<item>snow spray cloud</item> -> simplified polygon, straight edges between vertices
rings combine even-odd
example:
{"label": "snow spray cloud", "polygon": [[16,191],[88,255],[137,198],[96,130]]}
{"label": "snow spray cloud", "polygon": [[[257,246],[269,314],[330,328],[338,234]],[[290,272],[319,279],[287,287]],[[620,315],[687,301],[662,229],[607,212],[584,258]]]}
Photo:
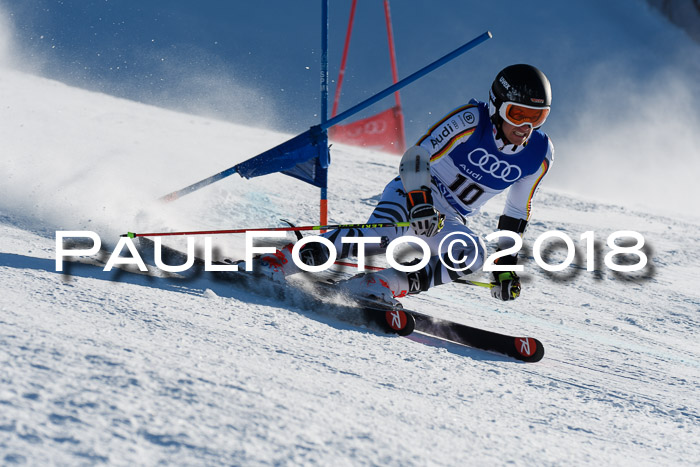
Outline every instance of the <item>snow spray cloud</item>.
{"label": "snow spray cloud", "polygon": [[115,83],[117,93],[144,102],[193,114],[245,124],[251,126],[262,128],[278,125],[280,116],[275,111],[274,101],[259,87],[253,87],[249,84],[244,85],[239,78],[236,69],[215,55],[192,44],[177,46],[177,55],[167,50],[151,50],[137,47],[134,51],[136,61],[155,64],[148,80],[134,80],[127,77],[123,83]]}
{"label": "snow spray cloud", "polygon": [[620,203],[657,212],[697,213],[697,175],[700,171],[700,160],[697,156],[700,145],[700,134],[697,130],[700,126],[700,86],[697,81],[674,69],[659,70],[647,81],[635,80],[623,71],[607,65],[605,69],[601,66],[590,78],[579,108],[560,110],[576,112],[568,135],[555,142],[561,155],[556,161],[557,167],[555,179],[559,186],[611,204]]}
{"label": "snow spray cloud", "polygon": [[179,111],[265,128],[283,117],[276,112],[274,100],[249,80],[243,85],[244,67],[229,63],[223,58],[228,48],[214,45],[219,34],[228,39],[220,30],[211,34],[194,34],[191,29],[204,27],[191,14],[197,11],[197,7],[157,2],[147,5],[130,5],[125,3],[95,2],[86,5],[64,2],[45,10],[19,4],[7,8],[15,14],[23,69],[70,85]]}
{"label": "snow spray cloud", "polygon": [[[274,137],[263,137],[254,129],[239,130],[226,123],[190,116],[67,86],[58,82],[20,73],[13,67],[1,68],[0,93],[3,97],[3,110],[0,114],[3,150],[0,167],[4,180],[0,187],[0,212],[22,220],[27,227],[50,235],[52,230],[64,228],[98,230],[106,240],[110,232],[115,239],[125,224],[133,224],[137,217],[150,225],[191,227],[201,213],[202,195],[194,195],[175,206],[155,206],[152,202],[168,191],[191,183],[198,176],[209,175],[236,161],[235,157],[249,156],[266,149]],[[262,120],[265,106],[257,102],[257,92],[246,90],[215,74],[226,71],[221,67],[205,72],[183,72],[177,77],[178,62],[171,60],[161,68],[163,75],[182,83],[173,94],[150,95],[151,100],[179,102],[193,112],[216,114],[206,110],[211,102],[217,101],[223,106]],[[21,70],[43,75],[53,68],[62,70],[50,77],[96,89],[100,86],[78,79],[85,75],[65,73],[69,63],[51,65],[56,59],[41,51],[12,47],[12,24],[6,11],[0,11],[0,65],[21,64]],[[143,89],[135,89],[135,93],[149,94]],[[248,144],[253,139],[261,142]],[[234,102],[244,102],[236,107]]]}
{"label": "snow spray cloud", "polygon": [[6,177],[0,188],[0,211],[24,219],[35,229],[87,229],[99,231],[104,235],[111,231],[115,239],[126,224],[134,223],[137,216],[145,212],[147,224],[167,228],[175,225],[190,227],[206,203],[202,198],[213,191],[192,195],[173,206],[165,206],[154,202],[165,192],[188,184],[198,177],[214,173],[232,162],[230,149],[255,137],[251,129],[244,135],[230,124],[208,120],[70,87],[57,82],[14,72],[4,72],[0,81],[0,91],[4,96],[5,109],[0,115],[0,125],[3,129],[3,156],[0,162],[0,171]]}

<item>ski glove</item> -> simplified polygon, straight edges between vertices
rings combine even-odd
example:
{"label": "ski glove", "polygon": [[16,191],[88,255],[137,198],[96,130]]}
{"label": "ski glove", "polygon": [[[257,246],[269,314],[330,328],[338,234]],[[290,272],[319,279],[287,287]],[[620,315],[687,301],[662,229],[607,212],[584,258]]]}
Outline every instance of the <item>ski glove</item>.
{"label": "ski glove", "polygon": [[419,235],[430,237],[438,233],[442,228],[444,224],[444,216],[432,206],[432,196],[429,189],[424,187],[423,189],[411,191],[407,193],[407,203],[409,211],[409,222],[415,233]]}
{"label": "ski glove", "polygon": [[429,204],[420,204],[410,209],[409,218],[411,226],[417,235],[430,237],[438,233],[442,228],[444,224],[444,216],[431,205]]}
{"label": "ski glove", "polygon": [[493,297],[504,301],[513,300],[520,295],[521,287],[520,280],[515,272],[494,272],[494,281],[492,282],[493,286],[491,289],[491,293]]}

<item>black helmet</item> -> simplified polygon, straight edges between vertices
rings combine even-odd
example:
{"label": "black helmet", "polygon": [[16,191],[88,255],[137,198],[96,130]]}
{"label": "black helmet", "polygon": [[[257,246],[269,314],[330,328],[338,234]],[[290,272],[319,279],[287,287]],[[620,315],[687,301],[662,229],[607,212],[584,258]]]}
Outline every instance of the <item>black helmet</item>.
{"label": "black helmet", "polygon": [[[545,74],[534,66],[525,64],[519,64],[506,67],[498,73],[492,84],[490,94],[490,115],[493,122],[499,129],[505,114],[504,103],[514,103],[530,109],[543,109],[541,117],[534,121],[533,128],[539,128],[547,117],[551,103],[551,86]],[[533,124],[526,120],[525,123]]]}

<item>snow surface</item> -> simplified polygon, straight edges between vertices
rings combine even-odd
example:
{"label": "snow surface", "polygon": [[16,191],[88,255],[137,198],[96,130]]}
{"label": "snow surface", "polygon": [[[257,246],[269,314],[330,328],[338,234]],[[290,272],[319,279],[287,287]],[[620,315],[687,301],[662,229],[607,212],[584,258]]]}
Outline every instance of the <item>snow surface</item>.
{"label": "snow surface", "polygon": [[[700,346],[697,333],[700,304],[697,282],[700,223],[686,216],[653,214],[629,205],[543,187],[527,234],[522,297],[513,303],[497,303],[481,288],[449,284],[403,301],[408,308],[496,331],[538,337],[547,348],[544,360],[530,365],[474,349],[385,335],[340,321],[328,311],[241,290],[202,278],[190,280],[120,271],[103,272],[99,257],[70,267],[70,275],[55,272],[55,230],[94,230],[109,249],[125,231],[179,230],[279,226],[281,218],[315,224],[318,190],[281,174],[245,181],[234,176],[164,207],[155,198],[224,169],[292,136],[162,109],[83,90],[8,69],[0,69],[0,174],[0,463],[37,465],[128,464],[236,465],[289,464],[354,465],[700,465]],[[331,222],[360,222],[368,216],[384,184],[396,174],[397,157],[334,144],[330,180]],[[618,229],[642,232],[651,264],[639,273],[615,274],[603,265],[607,236]],[[531,258],[533,240],[548,230],[561,230],[578,242],[575,264],[561,273],[544,273]],[[504,199],[498,198],[470,222],[483,235],[494,231]],[[580,234],[594,230],[597,242],[596,271],[587,271]],[[242,237],[215,237],[215,245],[233,258],[242,255]],[[551,249],[549,262],[562,261],[564,251]],[[668,191],[683,195],[685,186],[668,184]]]}
{"label": "snow surface", "polygon": [[[164,208],[150,201],[285,139],[283,135],[177,113],[72,88],[33,76],[5,70],[0,76],[3,142],[0,268],[3,286],[0,301],[0,457],[4,463],[55,464],[351,464],[420,465],[563,463],[621,465],[691,465],[700,462],[698,384],[700,380],[700,347],[696,338],[700,300],[697,290],[698,225],[544,189],[527,239],[556,228],[575,238],[592,229],[600,243],[614,230],[639,230],[649,246],[650,266],[640,273],[612,274],[598,257],[597,271],[585,272],[585,251],[579,246],[578,267],[550,276],[527,260],[522,298],[511,304],[496,303],[483,289],[451,284],[405,300],[409,308],[493,330],[535,336],[544,342],[548,352],[539,364],[523,364],[489,353],[455,346],[432,346],[343,323],[327,313],[241,291],[213,282],[103,271],[100,265],[74,265],[69,276],[55,271],[55,231],[88,229],[98,232],[107,246],[121,233],[140,230],[277,226],[281,217],[314,223],[317,190],[280,174],[253,180],[229,179]],[[336,146],[331,173],[331,217],[334,222],[365,219],[384,183],[396,172],[397,157]],[[501,199],[471,223],[484,234],[494,231]],[[241,253],[242,240],[218,237],[214,243],[234,255]]]}

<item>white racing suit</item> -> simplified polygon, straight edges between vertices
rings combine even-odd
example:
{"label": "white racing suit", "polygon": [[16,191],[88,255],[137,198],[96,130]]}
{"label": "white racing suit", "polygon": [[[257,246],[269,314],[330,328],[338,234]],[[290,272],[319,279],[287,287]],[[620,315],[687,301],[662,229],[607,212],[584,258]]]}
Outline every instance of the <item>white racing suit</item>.
{"label": "white racing suit", "polygon": [[[490,199],[509,188],[505,206],[499,227],[522,234],[531,212],[532,202],[542,179],[549,169],[553,159],[553,145],[542,131],[535,130],[525,145],[517,146],[506,144],[496,137],[496,130],[490,119],[487,104],[473,100],[469,104],[456,109],[436,124],[418,141],[418,145],[428,150],[431,156],[432,194],[434,207],[445,216],[443,229],[432,237],[420,237],[430,245],[431,257],[429,262],[420,272],[420,281],[410,279],[405,282],[407,290],[392,290],[395,297],[418,292],[450,281],[481,269],[486,255],[486,248],[482,240],[466,224],[468,217],[475,214]],[[383,254],[387,243],[403,235],[416,235],[410,227],[401,228],[341,229],[323,234],[334,244],[340,259],[356,255],[356,244],[342,243],[342,237],[383,237],[382,245],[366,245],[366,255]],[[401,179],[397,177],[388,184],[367,223],[395,223],[408,221],[407,199]],[[454,243],[451,252],[453,263],[444,247],[441,255],[438,246],[448,235],[465,241]],[[507,238],[501,248],[509,247]],[[470,263],[469,269],[462,269]]]}

